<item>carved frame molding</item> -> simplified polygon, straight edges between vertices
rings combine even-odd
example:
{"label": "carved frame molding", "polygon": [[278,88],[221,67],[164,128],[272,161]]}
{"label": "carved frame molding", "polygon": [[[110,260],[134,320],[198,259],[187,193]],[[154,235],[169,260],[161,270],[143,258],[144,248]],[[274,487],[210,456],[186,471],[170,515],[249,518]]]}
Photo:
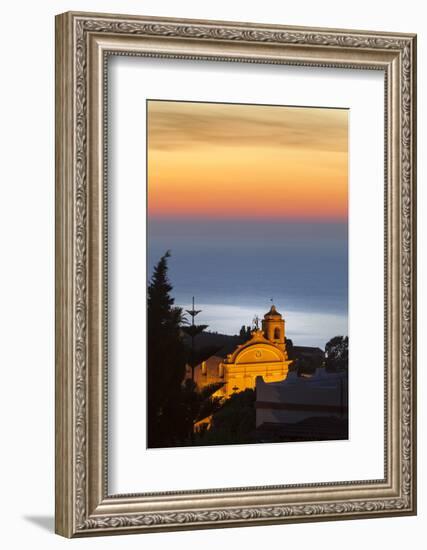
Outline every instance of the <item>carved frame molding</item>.
{"label": "carved frame molding", "polygon": [[[416,39],[415,35],[260,25],[244,23],[184,20],[68,12],[56,17],[56,413],[56,532],[67,537],[107,534],[323,520],[414,514],[416,509],[415,341],[415,246],[415,189]],[[386,350],[385,479],[359,482],[310,484],[296,486],[256,487],[127,495],[108,495],[107,483],[106,322],[106,136],[107,60],[109,55],[133,55],[253,63],[280,63],[307,66],[381,70],[385,73],[386,261]]]}

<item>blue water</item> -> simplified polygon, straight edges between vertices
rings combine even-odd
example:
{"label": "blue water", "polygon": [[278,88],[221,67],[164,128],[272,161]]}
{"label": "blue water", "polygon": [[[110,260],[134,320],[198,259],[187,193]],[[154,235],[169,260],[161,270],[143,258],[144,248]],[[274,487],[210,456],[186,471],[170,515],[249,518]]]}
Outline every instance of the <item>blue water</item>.
{"label": "blue water", "polygon": [[150,219],[148,227],[148,258],[150,274],[153,266],[166,250],[170,250],[169,275],[173,288],[172,293],[178,305],[188,306],[193,295],[196,299],[196,305],[203,310],[198,319],[204,323],[209,323],[211,330],[231,334],[237,333],[242,325],[250,324],[255,315],[263,315],[269,308],[272,299],[287,321],[287,334],[296,344],[324,346],[328,339],[338,334],[347,334],[348,298],[348,223],[299,221],[168,220]]}

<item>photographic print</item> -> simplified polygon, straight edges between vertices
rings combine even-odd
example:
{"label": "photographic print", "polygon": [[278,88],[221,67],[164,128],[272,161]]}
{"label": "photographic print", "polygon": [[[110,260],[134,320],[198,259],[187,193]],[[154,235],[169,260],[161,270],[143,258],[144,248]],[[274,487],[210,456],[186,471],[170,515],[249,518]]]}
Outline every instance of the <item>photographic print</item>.
{"label": "photographic print", "polygon": [[348,439],[348,113],[346,109],[147,100],[148,233],[148,405],[148,448],[169,447]]}

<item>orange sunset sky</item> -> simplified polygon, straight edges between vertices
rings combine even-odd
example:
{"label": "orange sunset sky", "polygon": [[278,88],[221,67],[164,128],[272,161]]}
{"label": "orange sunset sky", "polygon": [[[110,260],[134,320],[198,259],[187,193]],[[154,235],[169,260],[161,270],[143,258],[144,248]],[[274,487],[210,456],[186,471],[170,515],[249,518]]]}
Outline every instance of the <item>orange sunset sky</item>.
{"label": "orange sunset sky", "polygon": [[346,220],[348,203],[348,110],[337,109],[182,102],[149,100],[147,105],[148,129],[148,207],[150,217],[194,218],[287,219]]}

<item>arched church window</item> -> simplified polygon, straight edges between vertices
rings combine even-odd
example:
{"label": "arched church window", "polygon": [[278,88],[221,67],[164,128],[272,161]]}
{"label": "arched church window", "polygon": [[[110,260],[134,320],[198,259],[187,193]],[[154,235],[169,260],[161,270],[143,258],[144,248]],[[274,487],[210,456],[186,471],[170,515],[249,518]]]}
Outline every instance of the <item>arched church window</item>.
{"label": "arched church window", "polygon": [[274,331],[274,338],[275,340],[279,340],[280,338],[280,328],[275,328]]}

